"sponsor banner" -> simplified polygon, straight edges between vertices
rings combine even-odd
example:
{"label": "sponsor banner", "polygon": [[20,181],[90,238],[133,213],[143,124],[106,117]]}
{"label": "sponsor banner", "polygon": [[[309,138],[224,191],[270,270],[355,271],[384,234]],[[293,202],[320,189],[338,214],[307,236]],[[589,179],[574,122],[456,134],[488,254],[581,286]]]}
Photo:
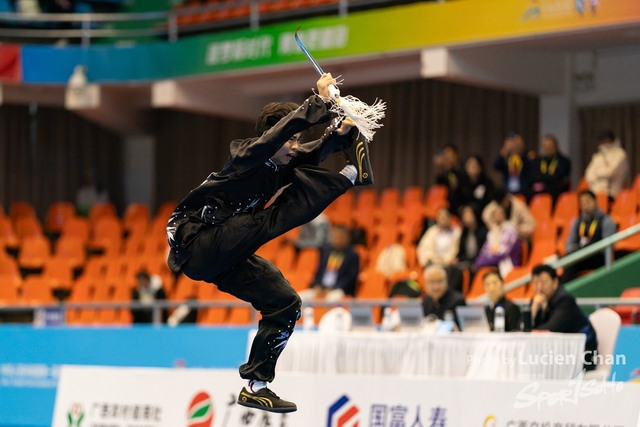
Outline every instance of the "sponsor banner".
{"label": "sponsor banner", "polygon": [[637,427],[639,420],[640,385],[622,382],[584,381],[580,378],[572,381],[485,381],[391,377],[387,376],[279,375],[272,387],[280,396],[294,400],[298,406],[298,412],[283,415],[245,408],[234,403],[244,383],[235,371],[88,367],[63,366],[51,427],[234,427],[239,426],[270,427],[458,427],[537,427],[602,426]]}
{"label": "sponsor banner", "polygon": [[616,357],[620,355],[625,356],[625,363],[613,364],[612,366],[611,375],[621,381],[630,381],[640,383],[640,349],[637,344],[640,343],[640,326],[625,326],[620,329],[616,344],[615,353]]}
{"label": "sponsor banner", "polygon": [[21,63],[21,48],[19,45],[3,44],[0,47],[0,81],[7,82],[18,82],[22,80]]}
{"label": "sponsor banner", "polygon": [[24,46],[24,80],[28,82],[66,83],[76,64],[88,65],[88,77],[91,82],[108,82],[130,80],[152,80],[307,61],[294,41],[293,33],[298,25],[302,26],[300,37],[316,59],[338,58],[415,50],[432,46],[463,44],[500,40],[626,24],[640,21],[640,3],[636,0],[468,0],[463,2],[423,3],[350,14],[346,17],[332,17],[316,18],[263,27],[258,30],[242,30],[186,38],[175,43],[150,43],[124,47],[112,46],[74,47]]}
{"label": "sponsor banner", "polygon": [[50,424],[61,364],[117,366],[235,368],[245,361],[245,348],[248,328],[210,328],[187,325],[175,328],[147,326],[116,328],[79,328],[73,327],[35,328],[28,326],[0,326],[0,409],[0,426],[46,426]]}

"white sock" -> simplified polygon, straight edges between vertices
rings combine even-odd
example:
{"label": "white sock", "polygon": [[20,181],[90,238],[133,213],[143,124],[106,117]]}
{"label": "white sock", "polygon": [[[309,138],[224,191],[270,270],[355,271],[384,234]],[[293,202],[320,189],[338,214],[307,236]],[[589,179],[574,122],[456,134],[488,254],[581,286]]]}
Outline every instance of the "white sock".
{"label": "white sock", "polygon": [[254,393],[266,387],[267,383],[263,381],[251,380],[249,380],[248,383],[249,393]]}
{"label": "white sock", "polygon": [[351,164],[347,164],[339,173],[341,174],[347,178],[355,185],[355,181],[357,177],[358,173],[358,172],[355,166]]}

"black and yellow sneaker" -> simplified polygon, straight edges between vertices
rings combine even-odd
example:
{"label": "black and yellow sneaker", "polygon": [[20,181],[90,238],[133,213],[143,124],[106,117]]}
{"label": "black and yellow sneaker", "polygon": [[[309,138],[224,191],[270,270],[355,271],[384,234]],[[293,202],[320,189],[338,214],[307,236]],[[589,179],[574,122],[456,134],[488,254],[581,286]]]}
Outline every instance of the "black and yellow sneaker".
{"label": "black and yellow sneaker", "polygon": [[280,399],[275,393],[266,387],[261,389],[254,393],[251,393],[243,386],[238,398],[237,403],[242,406],[263,410],[276,413],[285,413],[294,412],[298,409],[295,403]]}
{"label": "black and yellow sneaker", "polygon": [[356,167],[357,171],[357,176],[355,181],[355,185],[371,185],[374,181],[373,173],[370,162],[369,149],[369,142],[365,137],[360,134],[355,141],[352,147],[344,152],[348,162]]}

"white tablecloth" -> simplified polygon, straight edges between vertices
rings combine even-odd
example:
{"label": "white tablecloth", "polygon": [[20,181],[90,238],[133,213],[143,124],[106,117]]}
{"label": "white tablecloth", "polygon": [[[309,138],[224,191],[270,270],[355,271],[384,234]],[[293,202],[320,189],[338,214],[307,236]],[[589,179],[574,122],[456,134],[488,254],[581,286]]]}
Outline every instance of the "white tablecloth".
{"label": "white tablecloth", "polygon": [[443,376],[482,379],[572,379],[582,370],[582,359],[586,338],[585,334],[535,333],[491,333],[435,335],[416,332],[342,332],[322,333],[306,331],[295,331],[276,365],[279,372],[374,374]]}

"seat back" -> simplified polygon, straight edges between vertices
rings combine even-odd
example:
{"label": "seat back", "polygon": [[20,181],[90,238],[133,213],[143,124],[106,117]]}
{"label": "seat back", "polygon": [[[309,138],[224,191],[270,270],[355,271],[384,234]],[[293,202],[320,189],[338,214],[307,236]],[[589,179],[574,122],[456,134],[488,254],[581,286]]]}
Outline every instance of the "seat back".
{"label": "seat back", "polygon": [[[601,308],[592,313],[589,317],[591,323],[596,332],[598,343],[597,352],[605,358],[613,354],[621,324],[621,318],[617,313],[609,308]],[[598,366],[597,370],[603,372],[610,372],[611,366],[604,364]]]}
{"label": "seat back", "polygon": [[326,312],[322,317],[318,325],[318,332],[326,333],[346,331],[350,330],[352,325],[352,316],[344,307],[334,307]]}

